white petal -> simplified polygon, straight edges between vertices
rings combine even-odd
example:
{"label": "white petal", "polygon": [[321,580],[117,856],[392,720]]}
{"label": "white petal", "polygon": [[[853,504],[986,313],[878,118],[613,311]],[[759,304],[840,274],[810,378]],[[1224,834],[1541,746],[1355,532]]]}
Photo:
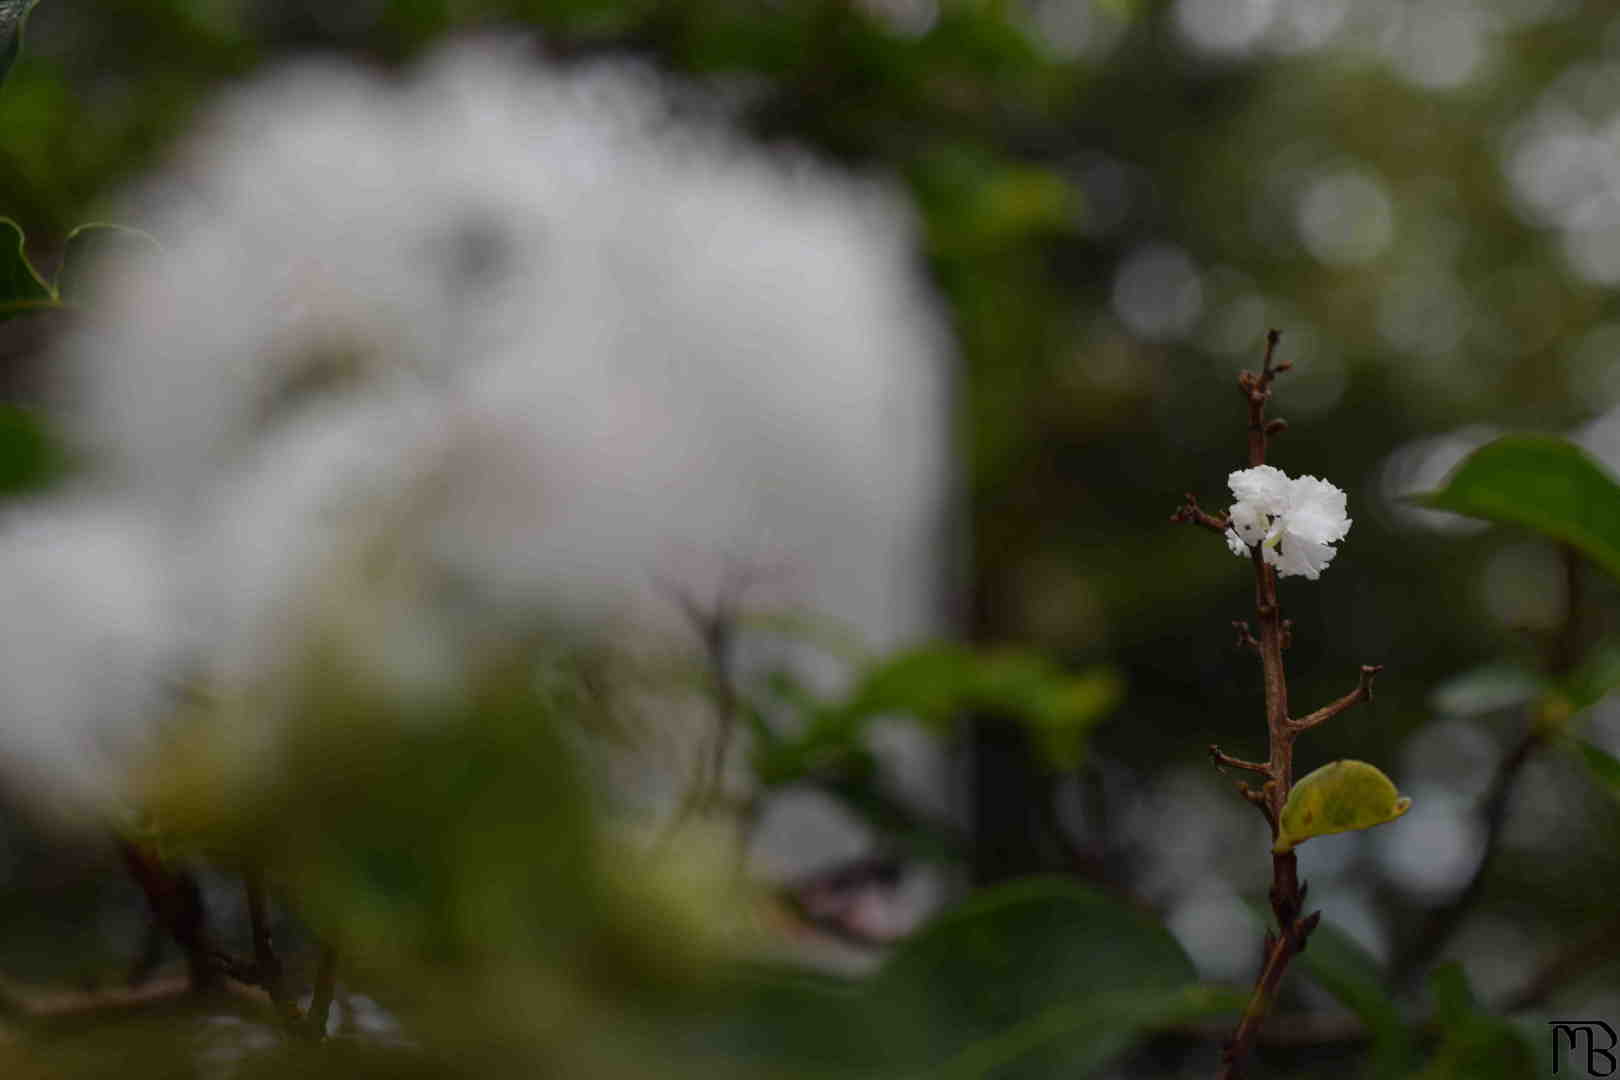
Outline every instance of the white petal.
{"label": "white petal", "polygon": [[1229,548],[1235,556],[1246,557],[1250,554],[1250,546],[1230,527],[1224,534]]}
{"label": "white petal", "polygon": [[1311,541],[1290,534],[1283,539],[1277,559],[1271,563],[1276,567],[1280,576],[1303,576],[1310,580],[1316,580],[1336,554],[1336,549],[1327,544]]}
{"label": "white petal", "polygon": [[1289,495],[1290,517],[1308,516],[1314,522],[1313,531],[1319,533],[1324,541],[1341,539],[1349,529],[1345,493],[1330,483],[1311,476],[1304,476],[1291,481]]}
{"label": "white petal", "polygon": [[1284,472],[1268,464],[1230,473],[1228,483],[1234,497],[1239,503],[1247,503],[1264,513],[1275,514],[1283,512],[1291,502],[1292,491],[1291,482]]}

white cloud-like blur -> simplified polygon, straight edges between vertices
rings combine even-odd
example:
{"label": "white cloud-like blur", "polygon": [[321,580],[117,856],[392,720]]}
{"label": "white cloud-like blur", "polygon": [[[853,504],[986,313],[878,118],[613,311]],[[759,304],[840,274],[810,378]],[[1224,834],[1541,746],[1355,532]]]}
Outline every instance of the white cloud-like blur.
{"label": "white cloud-like blur", "polygon": [[26,785],[40,811],[73,819],[85,815],[116,814],[121,807],[130,759],[148,751],[155,731],[151,722],[171,696],[179,639],[160,527],[147,512],[115,500],[84,498],[35,504],[0,519],[0,601],[7,615],[0,623],[0,701],[4,707],[0,757],[10,783]]}
{"label": "white cloud-like blur", "polygon": [[[768,152],[673,104],[678,91],[636,66],[547,73],[490,41],[445,52],[401,84],[341,62],[305,63],[237,91],[214,110],[169,166],[136,191],[121,216],[161,239],[162,254],[102,268],[86,321],[55,358],[66,415],[100,466],[96,482],[160,516],[189,660],[226,682],[276,679],[315,632],[348,634],[369,664],[407,694],[451,686],[468,641],[528,619],[626,638],[694,639],[676,594],[707,606],[739,571],[762,582],[744,605],[825,616],[884,648],[937,630],[947,465],[947,332],[917,268],[909,208],[883,183],[850,177],[794,152]],[[378,552],[402,568],[375,588]]]}

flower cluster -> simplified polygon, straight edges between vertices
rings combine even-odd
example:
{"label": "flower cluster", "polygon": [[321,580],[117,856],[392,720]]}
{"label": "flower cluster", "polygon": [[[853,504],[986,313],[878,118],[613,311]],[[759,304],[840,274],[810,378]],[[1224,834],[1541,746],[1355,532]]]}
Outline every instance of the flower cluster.
{"label": "flower cluster", "polygon": [[[161,239],[162,251],[100,266],[81,321],[53,359],[64,422],[98,468],[67,501],[92,511],[20,510],[0,548],[37,554],[0,567],[13,627],[85,613],[50,639],[44,684],[20,661],[0,665],[0,708],[47,733],[31,739],[11,729],[0,753],[35,761],[41,788],[60,788],[73,747],[93,742],[127,764],[152,720],[130,703],[151,701],[174,671],[259,700],[335,636],[348,662],[408,700],[455,690],[467,663],[535,630],[698,651],[687,607],[710,608],[739,565],[767,585],[747,601],[838,620],[881,648],[933,631],[939,599],[929,554],[946,498],[946,329],[914,262],[913,226],[904,202],[884,186],[744,142],[643,69],[620,65],[550,73],[490,42],[444,53],[407,80],[383,80],[349,64],[306,63],[248,86],[219,106],[177,159],[116,213]],[[60,582],[146,582],[60,613]],[[44,543],[32,517],[49,523],[92,521],[99,530],[81,543]],[[131,659],[105,687],[69,675],[103,669],[111,645]]]}
{"label": "flower cluster", "polygon": [[1291,478],[1275,467],[1264,465],[1231,473],[1227,482],[1236,501],[1229,510],[1226,538],[1232,553],[1246,558],[1258,546],[1266,563],[1276,568],[1279,576],[1302,576],[1315,581],[1337,553],[1332,544],[1344,538],[1350,529],[1345,493],[1327,481],[1309,476]]}

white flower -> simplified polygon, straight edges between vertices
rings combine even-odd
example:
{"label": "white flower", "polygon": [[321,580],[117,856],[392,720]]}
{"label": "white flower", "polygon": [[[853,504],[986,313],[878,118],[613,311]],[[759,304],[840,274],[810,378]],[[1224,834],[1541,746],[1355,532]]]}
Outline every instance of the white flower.
{"label": "white flower", "polygon": [[1276,568],[1279,576],[1302,576],[1315,581],[1337,552],[1331,545],[1345,537],[1352,522],[1346,515],[1346,493],[1329,483],[1310,475],[1292,479],[1275,467],[1264,465],[1231,473],[1228,483],[1236,502],[1231,506],[1226,540],[1234,554],[1246,557],[1258,546],[1266,563]]}
{"label": "white flower", "polygon": [[[420,496],[410,473],[444,491],[439,509],[408,514],[408,547],[472,595],[585,623],[689,631],[676,591],[707,606],[738,565],[768,573],[744,602],[799,609],[856,628],[870,644],[885,648],[935,630],[941,612],[935,543],[947,492],[947,339],[940,314],[916,271],[910,212],[891,190],[793,154],[766,153],[673,102],[675,89],[626,64],[559,75],[486,45],[451,50],[404,82],[385,82],[347,65],[305,65],[247,87],[216,110],[185,156],[121,215],[163,239],[163,254],[102,279],[103,291],[58,365],[81,432],[116,478],[162,505],[198,537],[198,567],[227,610],[195,621],[236,657],[270,657],[265,641],[297,641],[310,583],[327,580],[326,561],[365,547],[344,538],[390,515],[387,500]],[[325,501],[345,499],[354,512],[327,514]]]}

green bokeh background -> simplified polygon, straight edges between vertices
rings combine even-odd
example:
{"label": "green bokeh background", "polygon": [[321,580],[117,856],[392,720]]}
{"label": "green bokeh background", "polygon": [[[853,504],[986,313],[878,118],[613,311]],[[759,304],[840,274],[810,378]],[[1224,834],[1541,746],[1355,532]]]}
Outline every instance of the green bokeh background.
{"label": "green bokeh background", "polygon": [[[1537,668],[1554,647],[1564,585],[1554,549],[1524,533],[1427,529],[1402,514],[1389,485],[1392,455],[1421,440],[1467,428],[1568,432],[1620,401],[1614,285],[1576,267],[1560,230],[1531,214],[1511,179],[1520,140],[1539,124],[1608,123],[1620,105],[1620,22],[1607,4],[1551,1],[1300,4],[1336,30],[1314,49],[1287,48],[1290,4],[1218,3],[1213,32],[1240,41],[1245,18],[1270,28],[1243,49],[1200,47],[1189,0],[855,2],[618,2],[110,0],[88,6],[45,0],[31,19],[27,49],[0,94],[0,211],[24,227],[37,265],[52,268],[73,226],[105,217],[113,196],[154,164],[215,93],[279,59],[319,49],[402,66],[451,34],[517,29],[532,35],[536,55],[561,60],[627,53],[736,94],[740,122],[764,140],[800,143],[856,169],[899,179],[921,208],[928,271],[946,299],[961,350],[957,413],[965,526],[960,634],[981,646],[1017,645],[1066,670],[1114,669],[1126,692],[1094,734],[1086,764],[1053,779],[1030,738],[983,716],[960,743],[972,881],[1078,871],[1063,829],[1092,857],[1080,869],[1153,905],[1143,806],[1176,828],[1175,784],[1222,785],[1201,773],[1209,742],[1245,757],[1263,757],[1259,672],[1228,629],[1253,608],[1249,572],[1210,535],[1165,521],[1187,490],[1221,507],[1227,472],[1244,464],[1245,422],[1234,375],[1257,362],[1265,330],[1274,325],[1296,370],[1279,380],[1274,411],[1292,425],[1274,444],[1273,463],[1344,486],[1356,526],[1320,583],[1282,583],[1295,643],[1287,657],[1296,707],[1309,709],[1352,688],[1360,663],[1385,664],[1374,703],[1301,741],[1298,772],[1345,755],[1381,764],[1400,784],[1409,741],[1437,722],[1435,691],[1457,675],[1504,659]],[[1461,959],[1505,985],[1609,918],[1620,877],[1620,815],[1571,760],[1553,752],[1525,783],[1559,786],[1570,803],[1533,839],[1546,800],[1520,799],[1521,837],[1495,864]],[[9,835],[0,961],[13,976],[93,979],[140,910],[108,852],[81,851],[19,822]],[[1359,1075],[1370,1059],[1394,1075],[1481,1076],[1478,1050],[1502,1034],[1451,973],[1413,1052],[1366,1055],[1366,1040],[1269,1051],[1259,1075]],[[0,323],[0,383],[22,411],[0,426],[0,481],[22,489],[53,468],[27,420],[39,351],[65,315],[50,313]],[[1180,253],[1199,297],[1176,327],[1145,328],[1122,309],[1123,270],[1148,251]],[[1383,878],[1362,846],[1362,896],[1397,959],[1436,899]],[[1142,1043],[1119,1076],[1205,1075],[1213,1044],[1183,1034]],[[1327,215],[1312,236],[1307,206],[1349,175],[1376,192],[1361,218]],[[1586,571],[1580,634],[1593,641],[1614,621],[1616,586]],[[1458,721],[1481,736],[1486,768],[1523,729],[1522,714],[1500,710]],[[1231,848],[1230,880],[1258,899],[1267,869],[1264,842]],[[1617,972],[1614,950],[1569,988],[1571,1005],[1620,1007],[1597,989]],[[1295,986],[1290,1006],[1333,1012],[1330,998]],[[1046,797],[1053,789],[1085,811],[1057,815]]]}

